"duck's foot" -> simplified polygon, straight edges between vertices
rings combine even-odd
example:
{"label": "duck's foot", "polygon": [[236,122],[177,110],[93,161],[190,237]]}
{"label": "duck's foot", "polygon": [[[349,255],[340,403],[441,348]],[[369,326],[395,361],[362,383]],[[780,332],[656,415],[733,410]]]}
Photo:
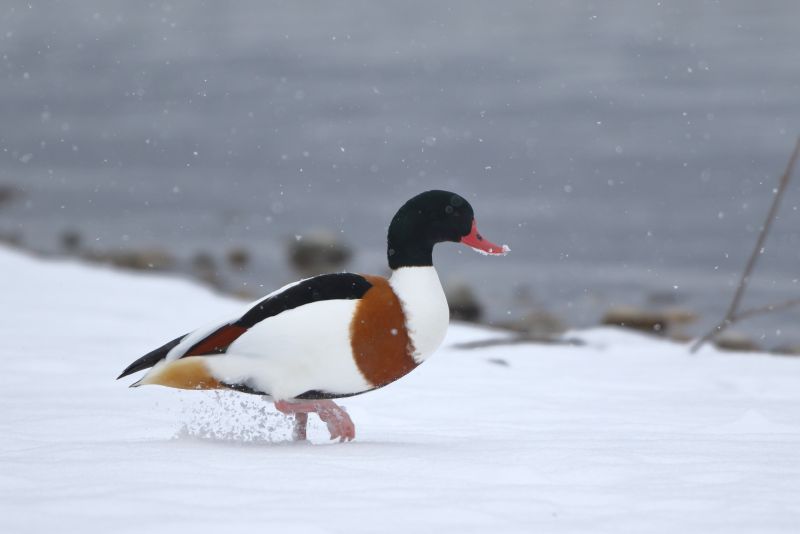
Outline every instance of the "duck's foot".
{"label": "duck's foot", "polygon": [[327,424],[331,440],[349,441],[355,439],[355,426],[346,411],[330,400],[300,401],[291,402],[282,400],[274,402],[276,409],[285,414],[295,416],[295,428],[293,433],[294,439],[305,439],[306,435],[307,413],[317,413],[321,420]]}

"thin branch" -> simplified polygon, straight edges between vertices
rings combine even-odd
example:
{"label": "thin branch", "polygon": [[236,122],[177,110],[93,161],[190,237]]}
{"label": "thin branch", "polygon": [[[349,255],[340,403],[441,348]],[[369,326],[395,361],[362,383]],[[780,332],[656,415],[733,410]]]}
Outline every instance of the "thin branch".
{"label": "thin branch", "polygon": [[453,347],[458,349],[467,350],[500,346],[523,344],[536,344],[565,345],[578,346],[585,345],[584,341],[574,338],[564,338],[540,336],[519,335],[507,338],[492,338],[483,340],[453,344]]}
{"label": "thin branch", "polygon": [[700,339],[696,342],[690,351],[694,352],[704,343],[708,341],[731,325],[741,320],[749,318],[754,316],[781,311],[800,305],[800,298],[796,298],[778,303],[765,305],[748,309],[742,312],[737,313],[729,319],[727,318],[715,326]]}
{"label": "thin branch", "polygon": [[727,313],[727,317],[731,318],[737,310],[744,292],[748,285],[752,271],[763,251],[764,243],[778,212],[779,206],[791,177],[800,148],[800,140],[799,138],[785,171],[781,177],[778,188],[775,194],[764,224],[762,227],[753,251],[747,263],[733,299]]}
{"label": "thin branch", "polygon": [[757,315],[785,310],[800,305],[800,298],[794,298],[778,303],[756,307],[740,312],[735,315],[734,320],[737,321]]}
{"label": "thin branch", "polygon": [[[734,296],[722,321],[709,331],[694,344],[691,349],[692,353],[696,352],[702,345],[710,340],[735,322],[743,317],[737,313],[743,295],[749,283],[752,272],[759,258],[763,252],[764,244],[777,214],[780,204],[792,175],[796,161],[800,152],[800,139],[799,137],[785,170],[780,179],[779,184],[766,218],[760,232],[755,246],[748,260],[741,277]],[[754,315],[754,310],[748,310],[748,317]],[[769,306],[761,307],[768,311]]]}

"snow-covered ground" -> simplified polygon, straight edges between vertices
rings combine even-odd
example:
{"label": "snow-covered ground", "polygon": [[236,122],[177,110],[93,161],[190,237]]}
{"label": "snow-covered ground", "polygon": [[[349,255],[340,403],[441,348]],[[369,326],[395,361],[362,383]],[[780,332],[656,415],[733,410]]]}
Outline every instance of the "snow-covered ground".
{"label": "snow-covered ground", "polygon": [[455,324],[443,350],[410,376],[380,391],[343,401],[358,426],[356,442],[326,443],[324,428],[315,420],[309,445],[288,443],[288,425],[267,404],[252,396],[178,391],[155,387],[132,390],[113,378],[134,358],[180,333],[242,306],[188,282],[152,275],[137,275],[63,261],[44,261],[2,249],[0,255],[2,310],[0,337],[0,532],[423,532],[796,532],[800,527],[800,360],[756,354],[720,354],[710,348],[693,357],[681,346],[622,331],[601,329],[574,333],[586,346],[521,345],[465,350],[451,345],[503,334]]}

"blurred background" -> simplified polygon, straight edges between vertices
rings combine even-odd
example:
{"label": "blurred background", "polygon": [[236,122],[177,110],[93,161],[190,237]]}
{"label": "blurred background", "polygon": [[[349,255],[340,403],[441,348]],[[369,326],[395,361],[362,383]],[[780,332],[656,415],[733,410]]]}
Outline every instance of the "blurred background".
{"label": "blurred background", "polygon": [[[465,317],[536,334],[614,321],[613,316],[669,317],[672,336],[695,335],[719,320],[726,309],[800,128],[800,3],[792,0],[765,1],[505,2],[428,1],[379,2],[134,2],[92,0],[77,2],[0,3],[0,234],[5,241],[47,254],[66,254],[137,268],[176,271],[199,278],[227,292],[257,296],[316,269],[386,272],[385,235],[391,215],[408,198],[431,187],[454,190],[471,200],[484,235],[513,249],[506,258],[483,258],[457,245],[437,247],[437,269]],[[800,296],[800,183],[791,185],[744,303],[748,307]],[[795,310],[736,325],[749,341],[768,348],[800,344],[799,312]]]}

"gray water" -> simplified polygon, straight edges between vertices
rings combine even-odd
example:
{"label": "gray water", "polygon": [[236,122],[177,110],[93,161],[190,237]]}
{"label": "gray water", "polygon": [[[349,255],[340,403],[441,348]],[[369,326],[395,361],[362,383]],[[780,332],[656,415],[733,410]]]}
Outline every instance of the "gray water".
{"label": "gray water", "polygon": [[[443,278],[471,281],[496,321],[522,312],[516,294],[527,286],[535,302],[576,325],[592,324],[609,305],[645,303],[651,294],[703,312],[703,327],[723,313],[800,128],[800,2],[790,1],[539,2],[150,2],[2,2],[0,17],[0,184],[14,184],[23,191],[19,201],[0,208],[0,232],[19,234],[29,246],[53,250],[62,231],[75,228],[97,249],[165,246],[186,259],[202,249],[219,255],[240,244],[257,254],[254,269],[235,283],[265,290],[294,278],[283,254],[286,240],[314,229],[329,229],[358,249],[349,267],[362,273],[385,270],[385,231],[392,213],[409,197],[430,187],[456,190],[472,202],[484,235],[513,249],[506,258],[483,258],[455,245],[438,247],[435,259]],[[800,295],[800,179],[788,193],[745,304],[759,304]],[[799,339],[797,310],[741,325],[770,345]]]}

